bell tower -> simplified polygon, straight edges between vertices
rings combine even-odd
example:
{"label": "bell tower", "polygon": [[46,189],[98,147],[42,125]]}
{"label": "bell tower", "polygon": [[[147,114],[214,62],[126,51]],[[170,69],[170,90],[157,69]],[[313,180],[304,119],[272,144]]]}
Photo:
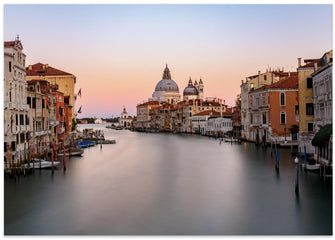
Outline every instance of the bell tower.
{"label": "bell tower", "polygon": [[198,99],[204,99],[204,85],[202,80],[200,77],[199,84],[195,87],[197,87],[198,93]]}

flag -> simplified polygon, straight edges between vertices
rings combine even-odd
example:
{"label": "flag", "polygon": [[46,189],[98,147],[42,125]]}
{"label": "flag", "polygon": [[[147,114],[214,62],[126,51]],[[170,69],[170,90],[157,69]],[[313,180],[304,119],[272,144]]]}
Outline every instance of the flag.
{"label": "flag", "polygon": [[82,106],[81,105],[78,111],[79,114],[83,112],[81,110]]}
{"label": "flag", "polygon": [[80,97],[81,97],[81,88],[80,88],[77,95]]}
{"label": "flag", "polygon": [[49,98],[47,96],[45,100],[46,100],[46,105],[48,108],[49,102]]}

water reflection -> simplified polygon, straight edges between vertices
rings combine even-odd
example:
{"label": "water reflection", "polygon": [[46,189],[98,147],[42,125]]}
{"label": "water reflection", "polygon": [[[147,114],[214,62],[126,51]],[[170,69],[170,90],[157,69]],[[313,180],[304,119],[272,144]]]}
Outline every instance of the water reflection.
{"label": "water reflection", "polygon": [[270,149],[261,149],[250,143],[238,144],[220,143],[211,138],[192,135],[153,134],[111,130],[100,128],[105,131],[105,138],[116,139],[117,143],[112,145],[96,146],[85,150],[83,157],[67,159],[67,169],[65,173],[62,168],[57,169],[53,175],[48,171],[36,171],[35,174],[17,178],[16,184],[14,179],[5,178],[5,234],[12,234],[155,234],[275,234],[332,234],[332,185],[320,183],[318,174],[300,172],[300,195],[298,199],[294,193],[294,165],[289,149],[280,149],[280,174],[275,172],[275,164]]}

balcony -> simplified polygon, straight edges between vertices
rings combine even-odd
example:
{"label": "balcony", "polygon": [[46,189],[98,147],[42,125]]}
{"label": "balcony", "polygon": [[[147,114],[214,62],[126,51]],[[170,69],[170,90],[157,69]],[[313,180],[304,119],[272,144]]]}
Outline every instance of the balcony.
{"label": "balcony", "polygon": [[12,102],[9,102],[8,104],[8,108],[11,109],[16,109],[17,108],[17,104]]}
{"label": "balcony", "polygon": [[59,125],[59,121],[50,121],[50,125],[52,126],[56,126]]}
{"label": "balcony", "polygon": [[36,136],[42,136],[48,134],[52,133],[51,132],[50,130],[39,130],[41,131],[36,131]]}

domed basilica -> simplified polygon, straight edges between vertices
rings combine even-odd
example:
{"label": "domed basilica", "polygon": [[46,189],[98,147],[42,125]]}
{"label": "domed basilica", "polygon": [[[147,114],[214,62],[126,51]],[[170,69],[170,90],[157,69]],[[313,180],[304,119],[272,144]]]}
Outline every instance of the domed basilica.
{"label": "domed basilica", "polygon": [[[152,94],[152,98],[149,98],[149,101],[153,101],[166,102],[171,104],[175,104],[180,101],[180,97],[179,90],[178,86],[175,81],[171,79],[171,76],[170,71],[167,65],[166,66],[164,70],[162,80],[159,81],[156,86],[155,89],[154,93]],[[204,95],[203,91],[204,87],[202,80],[200,78],[199,85],[195,79],[194,85],[192,82],[191,77],[189,80],[188,86],[184,89],[183,94],[183,100],[198,99],[203,99]]]}

